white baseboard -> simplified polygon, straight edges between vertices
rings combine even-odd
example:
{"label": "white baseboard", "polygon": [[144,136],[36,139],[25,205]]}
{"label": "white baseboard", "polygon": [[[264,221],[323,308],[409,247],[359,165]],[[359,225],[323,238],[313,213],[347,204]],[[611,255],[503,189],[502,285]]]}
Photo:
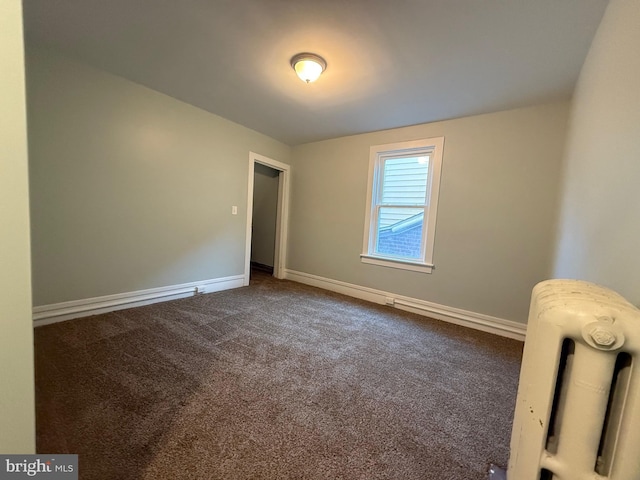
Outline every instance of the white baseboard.
{"label": "white baseboard", "polygon": [[474,329],[521,341],[524,341],[526,334],[526,325],[521,323],[430,302],[344,282],[297,271],[287,269],[284,274],[286,279],[336,292],[375,303],[390,306],[432,318]]}
{"label": "white baseboard", "polygon": [[150,289],[78,300],[34,307],[33,312],[33,319],[34,327],[42,326],[75,318],[105,313],[122,309],[135,307],[187,297],[202,293],[210,293],[244,286],[245,280],[245,275],[231,276]]}

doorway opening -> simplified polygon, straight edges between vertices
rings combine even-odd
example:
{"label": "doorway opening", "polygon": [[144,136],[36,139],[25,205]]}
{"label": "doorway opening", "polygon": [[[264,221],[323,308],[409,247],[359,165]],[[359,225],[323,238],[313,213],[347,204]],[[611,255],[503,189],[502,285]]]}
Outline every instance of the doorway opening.
{"label": "doorway opening", "polygon": [[250,151],[249,164],[247,214],[247,226],[245,260],[245,275],[244,284],[249,285],[252,267],[264,274],[272,274],[275,278],[284,279],[285,270],[290,166]]}

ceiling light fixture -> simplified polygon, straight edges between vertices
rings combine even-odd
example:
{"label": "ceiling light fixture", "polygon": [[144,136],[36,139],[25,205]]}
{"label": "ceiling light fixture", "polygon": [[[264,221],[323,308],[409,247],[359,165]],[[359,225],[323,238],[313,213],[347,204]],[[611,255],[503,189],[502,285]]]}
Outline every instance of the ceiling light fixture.
{"label": "ceiling light fixture", "polygon": [[325,69],[327,65],[325,60],[321,57],[311,53],[300,53],[291,58],[291,65],[300,79],[308,83],[316,81]]}

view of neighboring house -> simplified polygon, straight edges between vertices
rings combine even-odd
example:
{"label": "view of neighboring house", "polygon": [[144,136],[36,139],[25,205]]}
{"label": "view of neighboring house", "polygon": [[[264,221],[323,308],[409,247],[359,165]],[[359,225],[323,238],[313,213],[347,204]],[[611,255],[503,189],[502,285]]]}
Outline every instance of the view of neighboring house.
{"label": "view of neighboring house", "polygon": [[397,222],[379,229],[377,243],[377,247],[376,251],[381,254],[395,255],[403,257],[415,258],[419,258],[421,254],[421,242],[424,217],[424,212],[420,212]]}
{"label": "view of neighboring house", "polygon": [[378,211],[378,227],[375,253],[408,258],[422,258],[422,233],[425,207],[427,202],[429,171],[429,156],[407,156],[396,158],[385,159],[378,185],[380,199]]}

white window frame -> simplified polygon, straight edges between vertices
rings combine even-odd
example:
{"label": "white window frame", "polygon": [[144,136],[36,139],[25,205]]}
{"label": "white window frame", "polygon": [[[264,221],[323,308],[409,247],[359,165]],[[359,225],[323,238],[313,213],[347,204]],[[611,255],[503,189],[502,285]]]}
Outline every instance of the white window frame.
{"label": "white window frame", "polygon": [[[370,155],[364,237],[361,261],[364,263],[427,273],[431,273],[435,267],[433,260],[437,211],[444,143],[444,136],[424,139],[380,145],[370,147]],[[385,159],[413,155],[417,156],[422,154],[430,156],[427,183],[427,196],[424,208],[424,220],[421,250],[422,254],[421,258],[417,260],[412,260],[377,254],[375,252],[377,232],[377,211],[382,206],[378,201],[382,170]]]}

